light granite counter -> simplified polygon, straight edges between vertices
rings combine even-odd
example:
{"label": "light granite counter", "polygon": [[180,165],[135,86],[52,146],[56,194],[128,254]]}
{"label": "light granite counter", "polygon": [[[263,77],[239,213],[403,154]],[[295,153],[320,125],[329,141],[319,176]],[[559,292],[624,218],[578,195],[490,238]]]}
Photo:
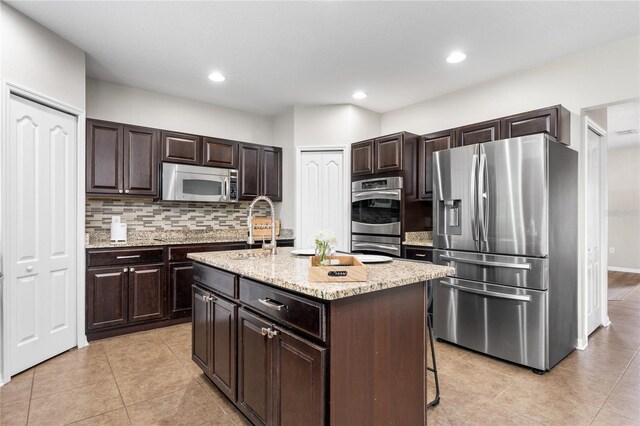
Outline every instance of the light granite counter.
{"label": "light granite counter", "polygon": [[262,251],[261,249],[249,250],[196,253],[188,254],[189,258],[203,264],[292,291],[326,300],[333,300],[429,280],[454,274],[454,268],[412,261],[396,260],[387,263],[367,264],[368,277],[367,281],[359,282],[309,282],[308,277],[310,258],[306,256],[296,256],[291,253],[292,248],[278,248],[278,255],[261,257],[251,256]]}
{"label": "light granite counter", "polygon": [[[226,243],[231,243],[236,242],[241,243],[247,241],[247,228],[233,229],[201,230],[167,231],[133,231],[128,233],[128,237],[126,242],[114,242],[110,241],[110,232],[106,231],[102,231],[87,233],[85,237],[85,248],[89,249],[102,248],[115,248],[178,245]],[[293,230],[287,229],[281,229],[280,234],[275,240],[287,240],[294,239],[294,235]],[[261,242],[261,239],[256,239],[256,243]]]}
{"label": "light granite counter", "polygon": [[429,247],[433,247],[432,232],[428,231],[423,232],[405,232],[405,238],[402,244],[406,246]]}

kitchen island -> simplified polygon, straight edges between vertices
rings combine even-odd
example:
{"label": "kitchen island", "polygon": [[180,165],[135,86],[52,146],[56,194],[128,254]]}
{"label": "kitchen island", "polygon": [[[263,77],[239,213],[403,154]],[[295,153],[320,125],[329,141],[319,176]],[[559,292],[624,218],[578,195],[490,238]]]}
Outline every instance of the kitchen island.
{"label": "kitchen island", "polygon": [[293,256],[290,248],[280,248],[274,257],[260,250],[201,253],[188,254],[194,262],[193,315],[193,359],[218,388],[255,424],[305,425],[330,423],[335,425],[382,424],[412,425],[425,423],[426,301],[426,281],[452,274],[453,268],[400,260],[387,263],[367,265],[367,282],[316,283],[308,280],[309,258]]}

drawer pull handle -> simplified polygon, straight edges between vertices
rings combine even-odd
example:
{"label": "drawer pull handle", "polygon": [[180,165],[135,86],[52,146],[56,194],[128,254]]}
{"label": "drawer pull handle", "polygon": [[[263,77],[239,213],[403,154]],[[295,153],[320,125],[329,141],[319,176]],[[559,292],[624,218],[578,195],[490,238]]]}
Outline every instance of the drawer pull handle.
{"label": "drawer pull handle", "polygon": [[270,338],[271,339],[279,334],[280,333],[276,330],[267,329],[268,338]]}
{"label": "drawer pull handle", "polygon": [[499,267],[506,268],[527,270],[531,270],[531,263],[522,263],[524,264],[501,262],[489,261],[473,259],[465,259],[453,256],[445,255],[440,256],[442,259],[457,262],[478,265],[482,266]]}
{"label": "drawer pull handle", "polygon": [[128,255],[126,256],[117,256],[116,259],[131,259],[138,258],[141,256],[139,255]]}
{"label": "drawer pull handle", "polygon": [[531,302],[531,296],[527,295],[517,295],[485,290],[469,288],[451,283],[452,282],[441,281],[441,284],[448,287],[461,291],[476,294],[483,296],[493,297],[497,298],[514,300],[526,302]]}
{"label": "drawer pull handle", "polygon": [[263,336],[267,336],[267,334],[268,334],[270,330],[264,327],[261,328],[261,333]]}
{"label": "drawer pull handle", "polygon": [[415,254],[416,257],[420,257],[422,258],[426,257],[426,254],[416,253]]}
{"label": "drawer pull handle", "polygon": [[268,298],[264,298],[266,299],[258,299],[260,303],[272,309],[274,309],[278,311],[282,311],[282,310],[287,308],[287,306],[281,303],[273,301]]}

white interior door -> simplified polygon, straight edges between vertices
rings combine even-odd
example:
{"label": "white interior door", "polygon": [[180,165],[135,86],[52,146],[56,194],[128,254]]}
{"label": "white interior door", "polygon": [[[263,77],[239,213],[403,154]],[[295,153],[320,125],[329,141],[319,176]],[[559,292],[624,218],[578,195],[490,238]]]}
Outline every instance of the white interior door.
{"label": "white interior door", "polygon": [[299,195],[298,224],[296,246],[301,247],[313,247],[313,240],[318,231],[322,229],[330,229],[335,233],[337,240],[336,250],[349,250],[349,209],[347,194],[348,188],[344,168],[345,162],[344,151],[332,150],[330,151],[301,151],[300,160],[298,182],[300,186],[298,190]]}
{"label": "white interior door", "polygon": [[9,243],[7,285],[9,285],[10,305],[10,363],[12,375],[31,367],[76,345],[76,216],[77,160],[76,118],[72,116],[15,95],[10,95],[10,108],[7,185],[8,191],[8,233]]}
{"label": "white interior door", "polygon": [[607,282],[603,280],[602,249],[602,225],[603,205],[602,201],[603,181],[602,157],[603,153],[603,135],[587,125],[586,144],[586,168],[587,176],[586,199],[586,222],[588,231],[586,235],[586,283],[587,317],[588,335],[602,324],[602,307],[605,302],[603,288]]}

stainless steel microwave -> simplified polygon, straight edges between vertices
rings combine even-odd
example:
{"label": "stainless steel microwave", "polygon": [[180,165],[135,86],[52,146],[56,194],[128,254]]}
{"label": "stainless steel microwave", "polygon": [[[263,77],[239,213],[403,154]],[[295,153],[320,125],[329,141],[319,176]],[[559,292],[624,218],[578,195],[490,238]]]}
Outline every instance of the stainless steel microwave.
{"label": "stainless steel microwave", "polygon": [[213,202],[219,202],[230,203],[238,201],[238,170],[216,168],[168,163],[162,163],[162,199],[170,201]]}

